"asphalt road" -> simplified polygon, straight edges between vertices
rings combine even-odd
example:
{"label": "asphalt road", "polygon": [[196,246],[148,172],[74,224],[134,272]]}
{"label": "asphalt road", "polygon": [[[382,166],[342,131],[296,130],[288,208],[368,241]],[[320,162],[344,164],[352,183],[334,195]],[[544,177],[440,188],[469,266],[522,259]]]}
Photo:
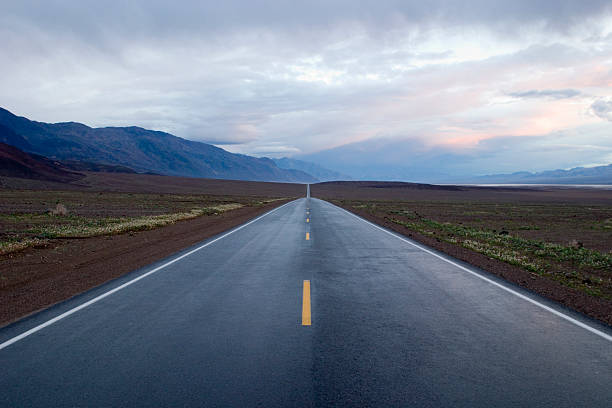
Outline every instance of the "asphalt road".
{"label": "asphalt road", "polygon": [[481,279],[479,271],[433,252],[427,252],[328,203],[313,198],[296,200],[222,237],[218,237],[0,330],[0,407],[109,406],[190,407],[274,407],[407,406],[612,407],[612,339],[610,330],[493,278]]}

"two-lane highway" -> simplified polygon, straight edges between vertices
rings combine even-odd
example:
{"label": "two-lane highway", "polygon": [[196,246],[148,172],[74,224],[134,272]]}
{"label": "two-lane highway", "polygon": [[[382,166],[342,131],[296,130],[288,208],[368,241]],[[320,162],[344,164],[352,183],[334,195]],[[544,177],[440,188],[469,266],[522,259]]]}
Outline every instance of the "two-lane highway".
{"label": "two-lane highway", "polygon": [[494,280],[481,279],[478,271],[424,250],[323,201],[309,198],[293,201],[240,228],[13,325],[0,330],[0,406],[267,406],[551,406],[612,406],[612,343],[609,330],[557,308],[548,302]]}

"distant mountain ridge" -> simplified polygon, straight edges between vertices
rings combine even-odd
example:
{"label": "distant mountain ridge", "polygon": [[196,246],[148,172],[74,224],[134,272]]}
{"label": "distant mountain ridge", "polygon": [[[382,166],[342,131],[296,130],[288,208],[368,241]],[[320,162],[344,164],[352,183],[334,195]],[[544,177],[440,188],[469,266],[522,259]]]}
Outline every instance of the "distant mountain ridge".
{"label": "distant mountain ridge", "polygon": [[194,177],[262,181],[276,181],[309,183],[319,181],[314,177],[300,170],[280,168],[270,159],[231,153],[210,144],[187,140],[164,132],[149,130],[138,127],[116,127],[94,128],[75,122],[68,122],[52,124],[32,121],[26,118],[17,116],[0,107],[0,141],[16,147],[26,152],[45,156],[51,159],[66,161],[90,162],[102,165],[114,165],[125,166],[141,172],[151,172],[168,175]]}
{"label": "distant mountain ridge", "polygon": [[307,173],[313,176],[322,182],[331,181],[349,181],[353,179],[350,176],[334,171],[313,163],[285,157],[278,159],[272,159],[278,167],[285,169],[299,170]]}
{"label": "distant mountain ridge", "polygon": [[608,165],[592,167],[587,168],[583,167],[578,167],[567,170],[561,169],[534,173],[528,172],[517,172],[509,174],[496,174],[477,177],[470,181],[481,183],[503,183],[526,184],[612,184],[612,164]]}
{"label": "distant mountain ridge", "polygon": [[[612,176],[606,166],[535,172],[520,172],[512,174],[497,174],[487,169],[502,163],[505,155],[493,144],[483,144],[481,154],[475,155],[467,151],[442,146],[431,148],[417,138],[400,139],[388,138],[373,138],[301,155],[294,156],[294,158],[318,164],[349,175],[355,180],[389,180],[426,183],[463,184],[509,184],[612,184]],[[530,161],[519,161],[516,170],[524,168],[525,164],[531,165]],[[520,145],[517,141],[516,150],[520,152]],[[545,162],[551,163],[550,156]],[[511,141],[512,137],[503,140]]]}

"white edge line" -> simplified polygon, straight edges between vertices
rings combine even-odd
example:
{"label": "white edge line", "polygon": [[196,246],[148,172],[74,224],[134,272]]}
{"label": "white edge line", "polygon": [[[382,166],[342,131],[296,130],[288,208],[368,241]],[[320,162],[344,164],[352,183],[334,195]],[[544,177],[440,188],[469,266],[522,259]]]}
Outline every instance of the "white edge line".
{"label": "white edge line", "polygon": [[433,252],[428,249],[417,244],[371,222],[345,209],[328,202],[330,204],[376,228],[388,234],[425,252],[450,264],[483,280],[505,291],[531,303],[565,320],[588,331],[597,335],[604,339],[612,342],[612,336],[605,333],[569,316],[520,293],[488,278],[459,264]]}
{"label": "white edge line", "polygon": [[0,350],[1,350],[43,329],[103,299],[129,286],[138,281],[147,277],[172,264],[220,240],[238,231],[295,201],[293,200],[262,215],[230,231],[219,237],[196,248],[186,253],[131,280],[88,301],[53,318],[18,335],[0,344]]}

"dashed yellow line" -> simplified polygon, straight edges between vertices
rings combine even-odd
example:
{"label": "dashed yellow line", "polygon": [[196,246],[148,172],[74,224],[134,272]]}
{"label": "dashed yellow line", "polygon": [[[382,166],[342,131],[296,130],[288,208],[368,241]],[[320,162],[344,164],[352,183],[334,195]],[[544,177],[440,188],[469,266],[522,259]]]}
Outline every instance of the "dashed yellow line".
{"label": "dashed yellow line", "polygon": [[306,222],[309,223],[309,218],[308,219],[307,217]]}
{"label": "dashed yellow line", "polygon": [[303,280],[303,293],[302,316],[302,326],[311,326],[311,312],[310,289],[310,280]]}

